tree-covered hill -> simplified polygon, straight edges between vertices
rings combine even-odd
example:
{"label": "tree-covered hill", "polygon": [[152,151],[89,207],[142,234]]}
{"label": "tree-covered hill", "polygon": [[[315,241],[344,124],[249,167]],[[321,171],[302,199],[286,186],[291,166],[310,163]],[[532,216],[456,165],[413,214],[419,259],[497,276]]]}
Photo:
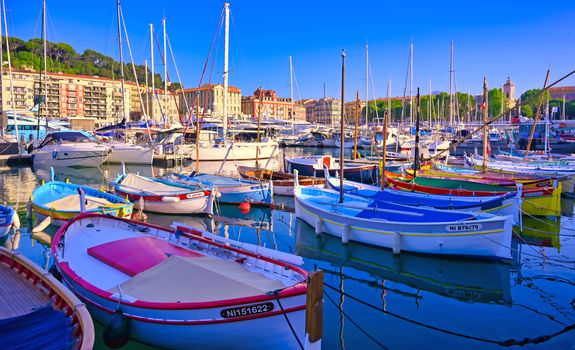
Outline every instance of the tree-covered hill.
{"label": "tree-covered hill", "polygon": [[[91,49],[87,49],[82,53],[77,53],[73,47],[65,43],[55,43],[47,41],[47,68],[48,72],[58,72],[91,76],[96,76],[117,79],[121,76],[120,71],[120,64],[111,57],[105,55]],[[42,43],[41,39],[31,39],[26,41],[13,37],[9,37],[12,66],[17,69],[32,69],[37,71],[43,68],[42,51]],[[135,65],[139,83],[143,85],[145,81],[145,65]],[[126,80],[131,81],[135,81],[132,65],[124,63],[124,72]],[[160,74],[155,74],[155,84],[159,87],[163,86],[163,81]],[[7,39],[3,36],[3,61],[7,62],[7,55],[5,45]],[[174,90],[180,88],[180,83],[171,83],[169,89]],[[151,72],[148,68],[148,76],[151,80]]]}

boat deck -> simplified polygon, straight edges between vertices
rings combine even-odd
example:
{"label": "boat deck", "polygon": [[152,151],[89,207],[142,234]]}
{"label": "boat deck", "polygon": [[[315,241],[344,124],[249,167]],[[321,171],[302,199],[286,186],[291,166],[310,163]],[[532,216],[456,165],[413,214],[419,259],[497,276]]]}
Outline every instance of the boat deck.
{"label": "boat deck", "polygon": [[0,263],[0,295],[0,319],[5,319],[19,316],[27,314],[48,304],[49,300],[48,296],[32,284],[32,281],[26,279],[8,266],[3,263]]}

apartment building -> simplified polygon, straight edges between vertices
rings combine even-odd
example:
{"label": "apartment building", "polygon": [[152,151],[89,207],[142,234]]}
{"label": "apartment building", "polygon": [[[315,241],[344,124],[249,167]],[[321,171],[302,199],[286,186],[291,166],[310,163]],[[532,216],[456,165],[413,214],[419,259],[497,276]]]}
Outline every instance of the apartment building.
{"label": "apartment building", "polygon": [[241,103],[242,113],[252,118],[256,118],[260,113],[263,117],[270,118],[277,118],[287,120],[294,120],[305,121],[306,117],[305,112],[305,107],[294,102],[289,98],[283,98],[278,96],[275,90],[265,90],[257,88],[252,96],[244,96]]}
{"label": "apartment building", "polygon": [[[180,112],[183,114],[187,114],[186,107],[190,109],[193,107],[198,110],[200,114],[205,112],[208,115],[217,117],[223,116],[224,109],[223,104],[224,89],[222,84],[205,84],[198,88],[193,88],[183,89],[180,98]],[[228,86],[227,112],[227,116],[240,116],[242,112],[242,100],[241,89],[233,86]]]}
{"label": "apartment building", "polygon": [[[141,120],[149,109],[142,109],[146,94],[144,86],[139,88],[133,82],[124,82],[124,100],[122,96],[122,86],[121,81],[107,78],[59,73],[48,73],[47,76],[42,75],[42,84],[40,84],[40,75],[37,71],[17,70],[12,72],[12,81],[13,89],[10,88],[10,78],[8,72],[4,70],[1,82],[0,107],[4,110],[14,110],[19,113],[30,115],[37,113],[34,107],[40,102],[40,115],[56,118],[94,118],[97,127],[117,122],[121,120],[125,112],[127,120]],[[177,102],[172,92],[166,98],[160,97],[162,104],[161,108],[157,102],[154,105],[155,115],[160,116],[164,115],[168,121],[178,120]],[[157,93],[163,96],[163,90]]]}
{"label": "apartment building", "polygon": [[341,101],[337,99],[331,98],[322,98],[315,100],[310,100],[306,101],[305,105],[306,111],[306,120],[311,123],[315,123],[333,125],[339,123],[341,114]]}

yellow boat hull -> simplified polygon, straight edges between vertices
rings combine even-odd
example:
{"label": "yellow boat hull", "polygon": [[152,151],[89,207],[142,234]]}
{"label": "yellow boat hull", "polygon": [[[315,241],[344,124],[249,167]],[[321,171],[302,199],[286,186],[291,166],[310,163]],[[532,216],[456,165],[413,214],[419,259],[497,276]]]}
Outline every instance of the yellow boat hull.
{"label": "yellow boat hull", "polygon": [[553,190],[552,195],[548,196],[544,196],[522,197],[522,213],[533,216],[546,216],[561,217],[561,201],[562,185],[560,182],[557,187]]}

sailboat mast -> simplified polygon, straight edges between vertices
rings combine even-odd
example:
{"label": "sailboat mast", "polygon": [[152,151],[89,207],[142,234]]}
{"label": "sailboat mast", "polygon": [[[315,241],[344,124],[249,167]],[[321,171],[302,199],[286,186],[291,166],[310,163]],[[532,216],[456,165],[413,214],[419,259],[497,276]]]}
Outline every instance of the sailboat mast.
{"label": "sailboat mast", "polygon": [[122,104],[122,110],[123,118],[126,118],[125,97],[125,85],[124,64],[123,55],[122,42],[121,19],[121,15],[120,0],[116,0],[117,8],[117,14],[118,36],[119,54],[120,60],[119,65],[120,63],[121,84]]}
{"label": "sailboat mast", "polygon": [[[358,89],[356,93],[355,110],[355,120],[354,139],[353,154],[351,158],[355,160],[357,155],[357,142],[358,132],[359,112],[359,105],[360,107],[359,100],[359,91]],[[343,134],[342,137],[343,139]]]}
{"label": "sailboat mast", "polygon": [[566,100],[565,95],[563,95],[562,112],[562,122],[565,123],[566,121],[566,113],[565,108]]}
{"label": "sailboat mast", "polygon": [[488,95],[487,80],[484,76],[483,95],[483,109],[484,107],[483,114],[483,160],[482,169],[485,173],[487,169],[487,165],[488,133],[487,125],[488,121]]}
{"label": "sailboat mast", "polygon": [[410,127],[413,123],[413,109],[414,111],[413,104],[413,43],[411,40],[410,45],[410,80],[409,84],[410,98]]}
{"label": "sailboat mast", "polygon": [[[12,69],[10,51],[9,36],[8,31],[6,13],[5,2],[6,1],[2,0],[2,9],[4,20],[4,29],[6,41],[6,47],[8,64],[9,80],[11,94],[10,95],[12,110],[13,117],[14,123],[14,127],[16,139],[19,141],[19,136],[18,119],[17,114],[15,109],[14,92],[13,82],[12,75]],[[38,128],[38,134],[39,132],[39,126]],[[1,35],[0,38],[1,41]]]}
{"label": "sailboat mast", "polygon": [[365,120],[366,132],[367,130],[368,125],[369,105],[369,49],[367,43],[365,46],[366,54],[365,52],[366,66],[366,89],[365,87],[366,96],[365,94],[366,100],[366,109]]}
{"label": "sailboat mast", "polygon": [[228,113],[228,67],[229,45],[229,3],[225,1],[224,6],[225,21],[224,19],[225,26],[224,37],[224,59],[223,82],[223,89],[224,87],[223,96],[223,136],[225,139],[227,132],[228,116],[227,111]]}
{"label": "sailboat mast", "polygon": [[[290,74],[290,95],[292,107],[292,113],[291,111],[292,117],[292,121],[295,121],[295,107],[294,100],[293,81],[293,69],[292,56],[289,56]],[[294,132],[295,134],[295,129]]]}
{"label": "sailboat mast", "polygon": [[43,58],[44,80],[44,90],[45,116],[46,130],[48,130],[48,96],[47,73],[47,41],[46,36],[47,34],[46,8],[46,1],[44,0],[43,3],[43,10],[42,8],[43,15],[42,24],[43,28],[42,29],[43,51]]}
{"label": "sailboat mast", "polygon": [[162,20],[163,30],[163,54],[164,76],[164,112],[166,116],[166,119],[170,125],[173,123],[172,117],[174,116],[169,115],[168,108],[168,95],[167,86],[168,82],[167,69],[167,51],[166,36],[166,19],[165,16]]}
{"label": "sailboat mast", "polygon": [[[0,61],[0,120],[2,117],[2,115],[6,114],[6,113],[3,107],[4,95],[3,72],[3,63],[2,65]],[[1,16],[1,11],[0,13],[0,58],[4,56],[2,56],[3,50],[3,42]],[[4,125],[0,125],[0,133],[1,137],[0,140],[4,140],[5,136],[5,132],[4,131],[5,126]],[[4,2],[3,0],[2,0],[2,7]],[[6,120],[7,122],[7,118],[6,116]]]}
{"label": "sailboat mast", "polygon": [[145,93],[146,98],[146,102],[144,110],[144,113],[147,120],[149,117],[149,112],[148,110],[150,105],[149,103],[148,84],[149,86],[148,67],[148,62],[149,61],[145,60],[145,87],[146,95]]}
{"label": "sailboat mast", "polygon": [[421,112],[420,103],[420,94],[419,87],[417,88],[416,105],[416,110],[415,133],[415,140],[414,163],[414,180],[417,175],[417,169],[418,171],[420,165],[419,158],[419,152],[420,130],[420,116]]}
{"label": "sailboat mast", "polygon": [[[388,120],[391,121],[392,117],[391,88],[392,82],[390,78],[388,82],[387,99],[387,113],[384,114],[383,135],[383,150],[382,157],[381,180],[381,187],[383,190],[386,186],[386,178],[385,174],[386,164],[386,156],[388,128]],[[395,141],[398,142],[398,140]]]}
{"label": "sailboat mast", "polygon": [[151,118],[154,124],[156,124],[155,115],[155,111],[154,104],[156,91],[155,90],[155,74],[154,51],[154,43],[153,38],[154,26],[151,22],[149,25],[150,31],[150,35],[151,69],[151,79],[152,95],[152,99],[150,107],[151,111]]}
{"label": "sailboat mast", "polygon": [[450,75],[449,80],[449,121],[451,127],[454,123],[453,118],[453,90],[452,86],[453,84],[452,80],[453,76],[453,42],[451,42],[450,51],[450,67],[449,71]]}
{"label": "sailboat mast", "polygon": [[345,152],[344,144],[344,132],[345,120],[344,116],[345,86],[345,56],[346,58],[345,50],[342,50],[341,56],[342,60],[342,69],[341,92],[341,97],[340,120],[340,160],[339,164],[340,168],[340,196],[339,203],[344,203],[344,194],[343,190],[344,186],[344,150]]}

